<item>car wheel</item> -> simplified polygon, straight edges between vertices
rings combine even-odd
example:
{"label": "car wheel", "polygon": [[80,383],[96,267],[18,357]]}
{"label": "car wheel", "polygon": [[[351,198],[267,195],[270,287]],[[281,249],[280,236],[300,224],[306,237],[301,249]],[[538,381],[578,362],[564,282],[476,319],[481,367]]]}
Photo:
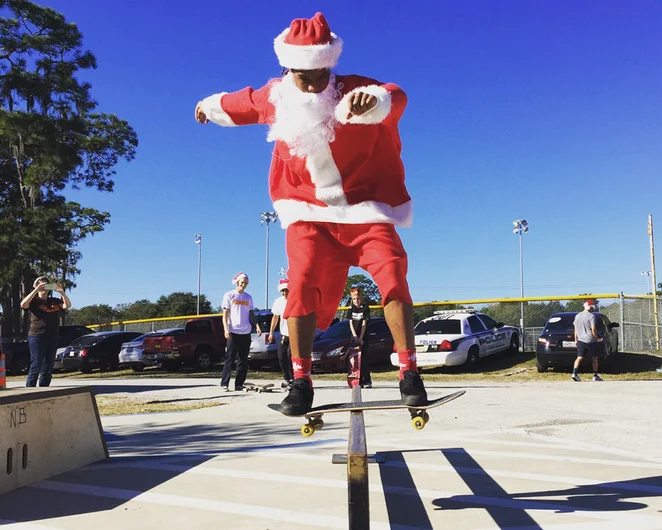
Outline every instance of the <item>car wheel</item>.
{"label": "car wheel", "polygon": [[134,363],[129,367],[135,372],[141,372],[144,370],[145,366],[144,364],[140,363]]}
{"label": "car wheel", "polygon": [[179,370],[180,366],[180,361],[163,361],[162,364],[162,368],[168,372],[176,372]]}
{"label": "car wheel", "polygon": [[475,367],[479,362],[480,358],[479,351],[478,347],[474,346],[472,347],[471,347],[468,353],[467,358],[466,364],[470,366]]}
{"label": "car wheel", "polygon": [[263,365],[263,363],[259,361],[252,361],[254,362],[249,362],[249,367],[251,370],[258,371],[262,369]]}
{"label": "car wheel", "polygon": [[84,374],[88,374],[92,372],[92,368],[89,366],[81,366],[79,370],[80,372]]}
{"label": "car wheel", "polygon": [[511,355],[517,355],[519,352],[519,347],[520,343],[519,340],[519,336],[515,333],[511,336],[510,345],[508,352]]}
{"label": "car wheel", "polygon": [[28,372],[30,365],[30,358],[25,355],[15,355],[12,361],[10,369],[13,374],[23,374]]}
{"label": "car wheel", "polygon": [[197,353],[195,364],[195,369],[202,371],[207,371],[211,369],[212,364],[212,360],[211,355],[209,351],[202,351]]}
{"label": "car wheel", "polygon": [[538,373],[542,373],[547,372],[548,368],[547,366],[543,365],[537,360],[536,361],[536,366]]}

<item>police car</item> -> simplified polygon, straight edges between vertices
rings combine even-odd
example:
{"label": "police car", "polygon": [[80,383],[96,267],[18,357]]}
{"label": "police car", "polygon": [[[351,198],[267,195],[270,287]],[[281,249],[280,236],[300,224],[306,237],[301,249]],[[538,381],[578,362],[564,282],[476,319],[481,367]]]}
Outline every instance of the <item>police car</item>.
{"label": "police car", "polygon": [[[518,352],[520,342],[518,328],[494,321],[491,317],[471,309],[455,310],[436,311],[433,316],[420,321],[415,328],[415,341],[417,356],[417,366],[426,368],[467,364],[472,365],[477,363],[480,358],[503,351]],[[394,366],[399,366],[398,355],[394,352],[391,356],[391,361]]]}

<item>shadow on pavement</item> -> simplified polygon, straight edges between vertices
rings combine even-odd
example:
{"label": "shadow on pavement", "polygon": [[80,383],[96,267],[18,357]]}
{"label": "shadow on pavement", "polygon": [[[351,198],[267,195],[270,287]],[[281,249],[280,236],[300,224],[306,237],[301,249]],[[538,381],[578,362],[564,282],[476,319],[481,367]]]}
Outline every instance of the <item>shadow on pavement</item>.
{"label": "shadow on pavement", "polygon": [[[205,388],[208,386],[219,388],[217,382],[216,384],[204,385],[169,385],[165,384],[153,385],[120,385],[122,384],[114,385],[104,384],[98,385],[90,384],[94,389],[95,395],[122,393],[137,393],[158,391],[165,390],[182,390],[194,388]],[[222,394],[219,389],[219,397],[226,394]]]}
{"label": "shadow on pavement", "polygon": [[[658,476],[628,481],[606,482],[593,485],[573,487],[561,490],[545,490],[513,494],[509,494],[462,448],[441,449],[441,451],[472,491],[473,495],[458,495],[448,498],[434,500],[433,504],[444,510],[460,510],[474,508],[481,508],[486,510],[500,527],[521,526],[528,528],[540,528],[524,510],[531,509],[552,511],[558,513],[586,512],[586,516],[590,517],[592,512],[611,512],[640,510],[649,507],[645,503],[628,501],[628,499],[662,495],[662,477]],[[539,499],[546,496],[555,498],[548,501]],[[568,497],[561,500],[557,497]],[[534,499],[525,500],[530,497]]]}
{"label": "shadow on pavement", "polygon": [[[489,514],[499,528],[524,528],[531,530],[543,528],[525,510],[545,510],[557,513],[585,512],[586,517],[591,517],[591,512],[617,512],[642,510],[649,506],[642,499],[662,496],[662,476],[658,476],[615,482],[604,482],[556,490],[552,489],[513,494],[506,492],[463,447],[443,449],[427,449],[406,451],[378,452],[385,462],[379,466],[389,518],[390,525],[408,525],[428,529],[432,526],[405,459],[406,453],[441,452],[473,493],[435,499],[431,502],[440,510],[454,510],[483,509]],[[550,500],[540,500],[541,497],[550,497]]]}
{"label": "shadow on pavement", "polygon": [[[137,430],[135,426],[126,429],[126,434],[119,428],[107,436],[111,459],[94,464],[0,495],[0,521],[31,522],[111,510],[144,493],[149,491],[210,460],[216,455],[232,453],[240,457],[247,453],[269,449],[284,449],[333,443],[339,439],[283,444],[276,441],[283,435],[291,433],[291,428],[275,429],[272,424],[258,423],[237,424],[232,423],[207,426],[198,424],[189,426],[154,424],[148,422]],[[133,453],[130,457],[113,457],[112,454]],[[219,476],[219,488],[228,482]]]}

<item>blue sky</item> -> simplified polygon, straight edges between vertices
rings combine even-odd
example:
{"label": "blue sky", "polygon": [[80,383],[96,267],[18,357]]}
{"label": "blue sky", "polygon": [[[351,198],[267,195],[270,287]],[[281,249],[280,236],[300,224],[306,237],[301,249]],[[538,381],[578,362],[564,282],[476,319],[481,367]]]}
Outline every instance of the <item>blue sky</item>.
{"label": "blue sky", "polygon": [[[80,26],[86,47],[98,56],[98,70],[85,74],[101,110],[119,115],[136,129],[140,143],[135,161],[118,165],[114,194],[86,190],[69,194],[71,199],[112,213],[108,229],[82,243],[81,274],[71,295],[75,307],[101,302],[113,305],[182,290],[197,291],[197,250],[193,234],[203,233],[202,291],[217,306],[236,272],[244,270],[252,280],[248,289],[260,307],[265,300],[265,231],[258,214],[272,208],[266,189],[271,147],[265,140],[267,130],[260,126],[227,129],[193,122],[195,102],[212,93],[260,86],[280,72],[271,43],[293,19],[322,11],[346,45],[336,72],[361,74],[401,85],[410,98],[401,126],[408,186],[414,202],[414,227],[400,232],[410,257],[409,283],[415,301],[519,296],[519,243],[511,228],[513,219],[526,218],[532,230],[524,236],[524,295],[535,296],[615,292],[644,293],[647,279],[639,273],[651,268],[646,219],[651,213],[662,234],[662,60],[662,0],[619,1],[591,0],[388,2],[365,1],[360,3],[293,1],[247,3],[200,0],[160,2],[53,0],[44,2]],[[282,228],[271,227],[270,303],[277,295],[278,268],[287,267]]]}

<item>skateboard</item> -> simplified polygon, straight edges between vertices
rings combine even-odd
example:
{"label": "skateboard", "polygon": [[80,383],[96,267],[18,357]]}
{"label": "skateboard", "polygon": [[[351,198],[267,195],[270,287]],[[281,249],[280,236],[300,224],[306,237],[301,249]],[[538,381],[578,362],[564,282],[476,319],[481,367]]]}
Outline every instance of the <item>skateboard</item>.
{"label": "skateboard", "polygon": [[264,392],[272,392],[273,390],[274,384],[266,384],[260,385],[246,382],[244,385],[244,392],[255,391],[259,393]]}
{"label": "skateboard", "polygon": [[[307,437],[312,435],[316,431],[321,429],[324,425],[322,416],[327,413],[348,412],[372,410],[403,409],[408,409],[411,415],[412,424],[415,429],[421,430],[429,420],[429,416],[427,410],[450,402],[464,395],[466,391],[460,391],[429,401],[426,406],[412,407],[402,404],[400,400],[384,401],[370,401],[358,403],[340,403],[328,404],[315,407],[303,415],[309,422],[301,427],[301,433]],[[268,407],[273,410],[280,412],[280,404],[269,404]]]}
{"label": "skateboard", "polygon": [[352,388],[360,384],[361,362],[361,350],[360,346],[353,346],[348,351],[348,367],[347,382],[349,387]]}

